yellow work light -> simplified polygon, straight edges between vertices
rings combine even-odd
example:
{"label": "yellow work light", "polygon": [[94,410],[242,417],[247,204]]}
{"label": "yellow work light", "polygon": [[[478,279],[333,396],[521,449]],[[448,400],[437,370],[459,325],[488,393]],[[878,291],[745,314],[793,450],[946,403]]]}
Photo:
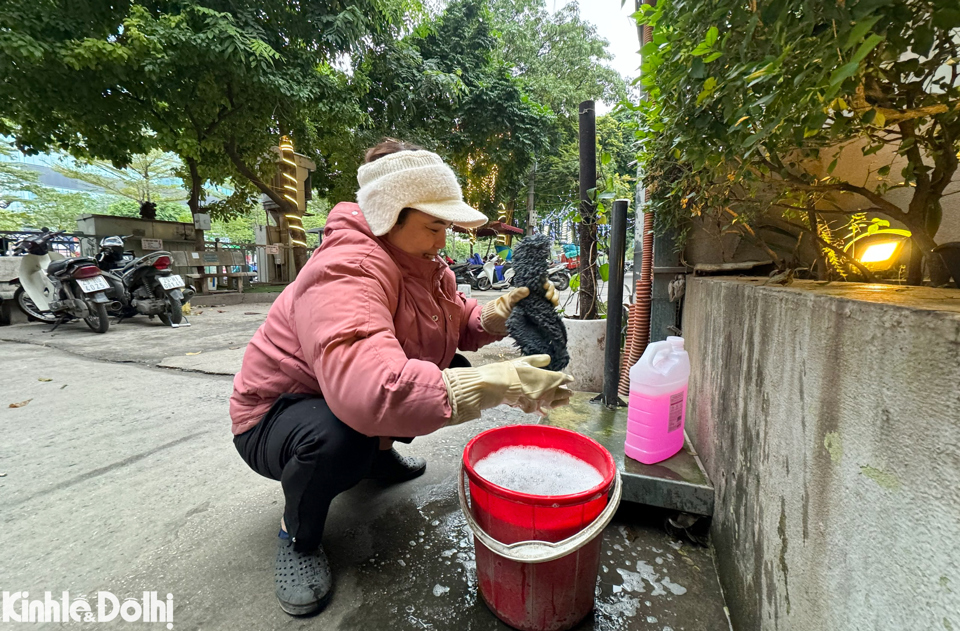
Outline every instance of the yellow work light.
{"label": "yellow work light", "polygon": [[860,257],[860,262],[864,264],[875,264],[885,262],[892,258],[902,242],[897,242],[891,241],[889,242],[877,243],[869,245]]}

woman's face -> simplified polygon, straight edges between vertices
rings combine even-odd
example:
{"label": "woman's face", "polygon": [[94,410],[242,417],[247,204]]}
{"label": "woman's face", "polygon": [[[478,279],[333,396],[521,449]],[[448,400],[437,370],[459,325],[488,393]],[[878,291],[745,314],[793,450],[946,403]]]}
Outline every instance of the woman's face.
{"label": "woman's face", "polygon": [[403,251],[416,257],[432,261],[437,255],[440,249],[444,248],[446,243],[446,231],[452,224],[417,210],[411,209],[402,225],[395,225],[386,235],[387,241]]}

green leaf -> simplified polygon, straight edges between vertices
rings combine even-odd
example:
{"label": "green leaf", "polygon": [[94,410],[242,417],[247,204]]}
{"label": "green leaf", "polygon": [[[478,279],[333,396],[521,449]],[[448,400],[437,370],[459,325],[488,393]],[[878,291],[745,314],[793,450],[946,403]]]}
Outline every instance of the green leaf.
{"label": "green leaf", "polygon": [[580,274],[578,273],[571,276],[570,280],[569,287],[571,291],[575,292],[579,290],[581,281]]}
{"label": "green leaf", "polygon": [[713,94],[717,85],[717,80],[713,77],[708,77],[704,83],[703,88],[697,99],[697,105],[699,105]]}
{"label": "green leaf", "polygon": [[858,22],[851,31],[844,46],[845,50],[851,48],[859,42],[866,34],[879,20],[881,16],[880,15]]}
{"label": "green leaf", "polygon": [[705,78],[707,74],[705,66],[705,60],[699,58],[695,58],[691,64],[690,73],[690,77],[696,79],[701,79]]}
{"label": "green leaf", "polygon": [[750,147],[758,141],[764,136],[763,132],[757,132],[748,137],[744,142],[744,147]]}
{"label": "green leaf", "polygon": [[940,29],[948,30],[960,27],[960,9],[942,9],[935,12],[933,16],[933,21]]}
{"label": "green leaf", "polygon": [[704,63],[709,63],[718,59],[723,56],[724,53],[719,51],[711,54],[704,58]]}
{"label": "green leaf", "polygon": [[836,167],[838,163],[839,155],[832,160],[827,169],[828,174],[832,174]]}
{"label": "green leaf", "polygon": [[868,37],[858,49],[853,57],[853,61],[859,64],[880,42],[884,41],[885,37],[874,34]]}
{"label": "green leaf", "polygon": [[775,66],[771,63],[745,77],[745,81],[749,82],[765,76],[771,74]]}
{"label": "green leaf", "polygon": [[859,67],[859,62],[854,62],[852,61],[834,70],[830,77],[829,83],[832,87],[840,84],[848,78],[854,75],[857,71]]}
{"label": "green leaf", "polygon": [[599,275],[602,281],[607,282],[609,281],[609,263],[605,263],[599,266]]}
{"label": "green leaf", "polygon": [[608,152],[601,152],[601,166],[607,166],[613,161],[612,155]]}
{"label": "green leaf", "polygon": [[878,176],[883,177],[887,177],[885,176],[889,175],[891,169],[890,165],[886,165],[884,166],[879,168],[877,172]]}
{"label": "green leaf", "polygon": [[712,47],[704,42],[702,42],[691,51],[691,55],[696,57],[705,55],[713,51]]}
{"label": "green leaf", "polygon": [[913,33],[913,41],[911,45],[911,51],[922,58],[928,55],[934,43],[934,32],[930,25],[924,24],[915,29]]}
{"label": "green leaf", "polygon": [[708,30],[705,37],[705,41],[708,45],[712,47],[716,42],[718,38],[719,34],[718,28],[712,25]]}

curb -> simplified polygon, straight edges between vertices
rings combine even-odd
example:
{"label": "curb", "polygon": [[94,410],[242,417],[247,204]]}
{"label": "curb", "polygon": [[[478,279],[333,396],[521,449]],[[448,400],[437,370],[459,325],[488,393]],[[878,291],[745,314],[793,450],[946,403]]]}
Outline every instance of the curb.
{"label": "curb", "polygon": [[281,293],[254,293],[206,294],[197,294],[189,301],[192,306],[203,307],[218,305],[257,304],[272,304]]}

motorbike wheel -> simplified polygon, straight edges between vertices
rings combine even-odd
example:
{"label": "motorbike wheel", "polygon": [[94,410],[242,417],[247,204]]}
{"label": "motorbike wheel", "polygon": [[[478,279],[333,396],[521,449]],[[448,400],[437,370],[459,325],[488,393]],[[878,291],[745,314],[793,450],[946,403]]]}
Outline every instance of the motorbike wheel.
{"label": "motorbike wheel", "polygon": [[172,296],[167,296],[166,299],[169,306],[169,311],[158,315],[161,322],[168,326],[172,324],[179,324],[182,320],[182,306],[180,301],[176,298]]}
{"label": "motorbike wheel", "polygon": [[555,273],[548,278],[555,286],[558,291],[563,291],[569,288],[570,282],[570,278],[568,274],[560,273]]}
{"label": "motorbike wheel", "polygon": [[51,312],[40,310],[21,286],[16,290],[15,295],[16,301],[21,310],[32,319],[51,324],[57,322],[58,317]]}
{"label": "motorbike wheel", "polygon": [[486,291],[491,289],[492,285],[489,279],[485,276],[482,276],[477,279],[476,287],[478,291]]}
{"label": "motorbike wheel", "polygon": [[95,303],[89,302],[87,305],[93,315],[88,316],[83,318],[88,327],[94,331],[101,334],[107,332],[109,326],[109,322],[106,305],[103,303]]}

